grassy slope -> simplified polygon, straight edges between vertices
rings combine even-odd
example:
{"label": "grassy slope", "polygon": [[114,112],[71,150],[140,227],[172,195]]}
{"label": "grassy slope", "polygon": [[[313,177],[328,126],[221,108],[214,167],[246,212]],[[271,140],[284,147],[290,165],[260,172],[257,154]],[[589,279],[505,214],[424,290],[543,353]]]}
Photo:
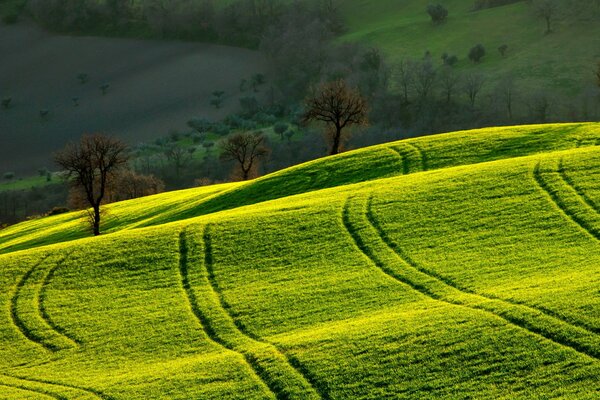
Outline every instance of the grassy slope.
{"label": "grassy slope", "polygon": [[[148,398],[404,398],[413,397],[544,398],[551,397],[594,398],[598,392],[600,345],[598,312],[600,205],[600,152],[595,145],[599,133],[597,125],[514,128],[433,136],[389,145],[402,151],[408,164],[381,162],[383,146],[299,166],[242,186],[212,188],[213,197],[247,191],[248,203],[280,197],[273,201],[240,208],[181,221],[180,213],[161,217],[175,222],[0,256],[0,301],[5,305],[0,314],[0,385],[8,385],[14,398],[30,398],[31,391],[69,398],[143,399]],[[113,205],[131,218],[116,230],[147,219],[157,198]],[[211,188],[162,195],[184,203],[194,197],[211,196]],[[272,192],[258,191],[263,181],[277,187],[284,177],[299,179]],[[336,185],[341,186],[287,197],[304,180],[303,190]],[[331,181],[305,180],[313,173],[328,171]]]}
{"label": "grassy slope", "polygon": [[[394,62],[406,57],[419,58],[429,49],[435,62],[441,62],[441,56],[444,52],[457,55],[459,59],[458,68],[492,74],[494,82],[503,74],[512,73],[529,89],[543,88],[560,90],[564,93],[577,93],[582,84],[592,85],[593,81],[593,67],[600,56],[600,25],[589,22],[572,23],[567,21],[559,22],[553,35],[544,35],[544,22],[534,17],[525,2],[475,12],[471,11],[473,0],[449,0],[438,1],[449,9],[448,22],[440,26],[433,26],[425,10],[430,1],[424,0],[399,1],[390,0],[346,0],[343,9],[349,24],[349,32],[344,36],[344,40],[361,41],[378,45]],[[478,43],[483,44],[488,52],[484,61],[476,66],[469,63],[467,56],[469,49]],[[509,46],[508,57],[502,58],[497,49],[502,43]]]}
{"label": "grassy slope", "polygon": [[[483,162],[550,151],[593,145],[600,139],[600,124],[556,124],[501,128],[489,128],[406,140],[346,153],[334,158],[325,158],[283,170],[251,182],[222,185],[163,194],[107,207],[105,226],[107,232],[155,225],[315,190],[363,181],[432,169]],[[28,222],[0,231],[0,253],[85,237],[88,231],[79,214],[70,213],[56,217]]]}

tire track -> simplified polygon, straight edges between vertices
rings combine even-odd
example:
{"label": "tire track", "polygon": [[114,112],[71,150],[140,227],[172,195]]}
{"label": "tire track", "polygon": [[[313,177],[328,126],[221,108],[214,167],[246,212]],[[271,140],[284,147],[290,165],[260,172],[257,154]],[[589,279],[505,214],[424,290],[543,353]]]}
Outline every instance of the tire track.
{"label": "tire track", "polygon": [[421,147],[421,146],[414,143],[409,142],[405,142],[405,144],[415,150],[418,154],[421,160],[422,165],[421,166],[421,170],[424,172],[429,170],[429,160],[426,153]]}
{"label": "tire track", "polygon": [[[48,276],[44,277],[41,284],[34,281],[30,284],[36,287],[40,284],[40,290],[30,289],[34,291],[32,301],[36,303],[32,308],[37,311],[38,316],[45,326],[31,327],[27,317],[22,316],[19,307],[20,300],[24,295],[23,291],[28,289],[27,286],[33,275],[47,259],[50,256],[46,256],[26,272],[18,282],[10,303],[10,311],[12,322],[23,335],[30,341],[44,347],[47,351],[55,352],[71,348],[77,342],[62,333],[60,327],[52,322],[43,303],[41,292],[46,290],[42,287]],[[56,270],[67,257],[57,261],[57,265],[52,269]],[[70,343],[59,343],[66,341]]]}
{"label": "tire track", "polygon": [[436,279],[453,288],[466,294],[478,296],[491,301],[500,301],[506,303],[511,306],[515,306],[527,309],[531,312],[538,312],[544,314],[549,317],[556,319],[575,328],[583,329],[591,333],[597,334],[598,330],[585,324],[582,324],[562,317],[555,312],[549,310],[543,307],[532,306],[526,303],[502,298],[498,296],[482,293],[461,285],[449,278],[432,270],[424,267],[416,262],[392,240],[375,217],[372,208],[373,196],[371,195],[367,202],[366,216],[371,226],[377,231],[378,235],[388,247],[392,250],[404,261],[413,268],[431,277]]}
{"label": "tire track", "polygon": [[[379,225],[368,218],[369,213],[374,220],[371,208],[372,198],[368,202],[363,199],[356,201],[350,196],[344,206],[342,213],[343,224],[357,246],[382,272],[396,280],[435,300],[484,312],[500,318],[514,326],[537,336],[542,337],[562,347],[569,348],[584,356],[589,357],[597,361],[600,357],[600,344],[596,335],[585,330],[544,314],[538,310],[532,309],[493,298],[488,298],[478,294],[461,290],[436,276],[427,274],[397,246],[392,246],[385,239],[385,234]],[[356,207],[356,202],[361,209],[361,216],[358,224],[350,209]],[[376,247],[380,253],[372,250]],[[369,231],[367,236],[363,231]],[[403,267],[396,267],[397,263]]]}
{"label": "tire track", "polygon": [[[312,395],[318,394],[318,397],[327,400],[331,398],[328,392],[307,370],[300,362],[297,358],[288,356],[274,345],[251,333],[232,315],[232,309],[224,298],[222,290],[219,286],[214,272],[212,250],[212,240],[210,234],[210,224],[205,229],[203,237],[205,248],[205,264],[208,274],[208,279],[213,291],[218,297],[222,308],[233,322],[240,333],[249,339],[271,348],[273,352],[279,356],[284,358],[295,373],[298,374],[303,386],[307,384],[308,387],[302,388]],[[294,398],[287,395],[281,398]],[[305,399],[311,397],[301,397]]]}
{"label": "tire track", "polygon": [[58,395],[46,393],[46,392],[34,390],[23,386],[4,384],[6,383],[0,383],[0,387],[6,387],[8,388],[26,392],[35,393],[42,396],[59,400],[69,400],[59,395]]}
{"label": "tire track", "polygon": [[562,157],[559,162],[558,171],[559,174],[565,183],[576,193],[577,193],[588,206],[597,213],[600,214],[600,209],[596,202],[586,194],[584,190],[580,188],[566,172],[566,170],[564,167],[564,160]]}
{"label": "tire track", "polygon": [[[210,236],[209,225],[197,242],[205,242],[202,257],[192,251],[188,238],[188,234],[185,230],[180,233],[179,240],[180,257],[179,268],[182,284],[192,311],[210,340],[220,347],[239,355],[243,358],[256,379],[273,398],[282,399],[319,399],[318,395],[303,376],[299,373],[273,345],[257,341],[249,336],[244,334],[226,309],[219,294],[212,285],[209,271],[212,270],[212,245]],[[193,275],[190,270],[191,259],[201,267]]]}
{"label": "tire track", "polygon": [[67,257],[65,257],[49,270],[44,279],[38,293],[38,307],[40,315],[50,328],[54,330],[58,334],[73,342],[76,345],[82,345],[82,341],[70,334],[63,328],[56,323],[54,321],[49,314],[45,304],[47,296],[47,289],[55,275],[56,271],[60,268]]}
{"label": "tire track", "polygon": [[0,375],[9,378],[22,381],[36,384],[40,384],[59,387],[87,393],[92,395],[99,399],[106,400],[117,400],[103,392],[98,390],[80,386],[41,379],[11,375],[5,373],[1,373]]}
{"label": "tire track", "polygon": [[573,222],[581,228],[581,230],[597,241],[600,241],[600,232],[596,231],[590,224],[576,213],[572,212],[563,197],[569,193],[560,193],[560,189],[551,187],[553,185],[543,176],[547,174],[554,175],[559,179],[558,185],[566,185],[568,190],[572,190],[572,195],[576,196],[576,201],[585,208],[587,204],[582,200],[577,191],[569,186],[568,182],[564,180],[560,173],[556,172],[541,173],[541,160],[535,166],[533,172],[533,178],[539,188],[561,212],[565,217]]}

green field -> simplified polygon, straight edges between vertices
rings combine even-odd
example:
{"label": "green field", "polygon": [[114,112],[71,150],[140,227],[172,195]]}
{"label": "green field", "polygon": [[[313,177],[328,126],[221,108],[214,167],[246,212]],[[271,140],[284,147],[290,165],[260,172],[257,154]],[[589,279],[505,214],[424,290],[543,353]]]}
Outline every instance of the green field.
{"label": "green field", "polygon": [[596,399],[600,392],[600,251],[600,124],[555,124],[466,131],[395,142],[313,161],[252,181],[180,191],[109,205],[104,227],[107,235],[88,239],[78,212],[26,222],[0,231],[0,371],[0,398],[35,399],[220,399],[547,398]]}
{"label": "green field", "polygon": [[[434,2],[445,5],[449,12],[447,23],[437,26],[433,25],[425,10],[430,1],[425,0],[396,1],[392,0],[344,0],[341,9],[350,27],[341,40],[370,43],[380,48],[394,62],[407,58],[421,59],[426,51],[430,51],[434,62],[442,64],[441,54],[456,55],[459,60],[457,68],[490,75],[486,86],[489,91],[497,81],[507,74],[512,74],[519,82],[520,89],[533,90],[542,88],[571,95],[579,93],[582,87],[594,84],[593,70],[600,56],[600,25],[595,21],[578,21],[571,18],[562,17],[557,20],[552,34],[544,36],[545,22],[534,15],[525,1],[511,5],[477,11],[473,11],[474,0],[442,0]],[[467,57],[469,50],[479,42],[485,46],[487,54],[480,64],[474,65]],[[502,57],[497,49],[504,44],[508,45],[507,57]]]}

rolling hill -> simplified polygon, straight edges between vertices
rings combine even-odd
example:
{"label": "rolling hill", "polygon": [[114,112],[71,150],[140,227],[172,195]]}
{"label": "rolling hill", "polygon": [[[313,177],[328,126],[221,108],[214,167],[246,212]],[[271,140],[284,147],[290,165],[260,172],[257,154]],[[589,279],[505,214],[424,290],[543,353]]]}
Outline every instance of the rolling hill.
{"label": "rolling hill", "polygon": [[186,190],[110,205],[105,227],[107,235],[85,239],[78,212],[35,220],[0,231],[0,379],[1,398],[109,399],[188,398],[293,399],[466,398],[596,398],[600,390],[600,296],[600,214],[600,124],[561,124],[485,129],[439,135],[391,143],[310,162],[253,181]]}

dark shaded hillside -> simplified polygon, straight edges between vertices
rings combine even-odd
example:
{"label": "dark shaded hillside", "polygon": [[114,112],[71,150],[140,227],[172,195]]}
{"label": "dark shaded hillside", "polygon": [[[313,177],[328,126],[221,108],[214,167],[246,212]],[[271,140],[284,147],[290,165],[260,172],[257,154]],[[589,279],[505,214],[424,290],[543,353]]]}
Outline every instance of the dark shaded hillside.
{"label": "dark shaded hillside", "polygon": [[[198,116],[220,118],[235,110],[239,103],[237,99],[239,82],[266,67],[259,53],[248,50],[205,44],[58,36],[50,35],[28,25],[21,24],[14,26],[0,26],[0,98],[12,97],[12,107],[0,110],[0,172],[31,173],[37,169],[50,166],[50,153],[85,132],[106,132],[120,136],[133,143],[150,140],[165,135],[172,129],[183,129],[187,121]],[[217,110],[209,104],[210,94],[216,90],[224,90],[227,96],[223,109]],[[81,84],[77,77],[81,73],[89,74],[89,82]],[[106,83],[111,86],[103,96],[100,86]],[[73,97],[78,97],[79,106],[74,106]],[[42,110],[49,111],[46,117],[39,115]]]}

